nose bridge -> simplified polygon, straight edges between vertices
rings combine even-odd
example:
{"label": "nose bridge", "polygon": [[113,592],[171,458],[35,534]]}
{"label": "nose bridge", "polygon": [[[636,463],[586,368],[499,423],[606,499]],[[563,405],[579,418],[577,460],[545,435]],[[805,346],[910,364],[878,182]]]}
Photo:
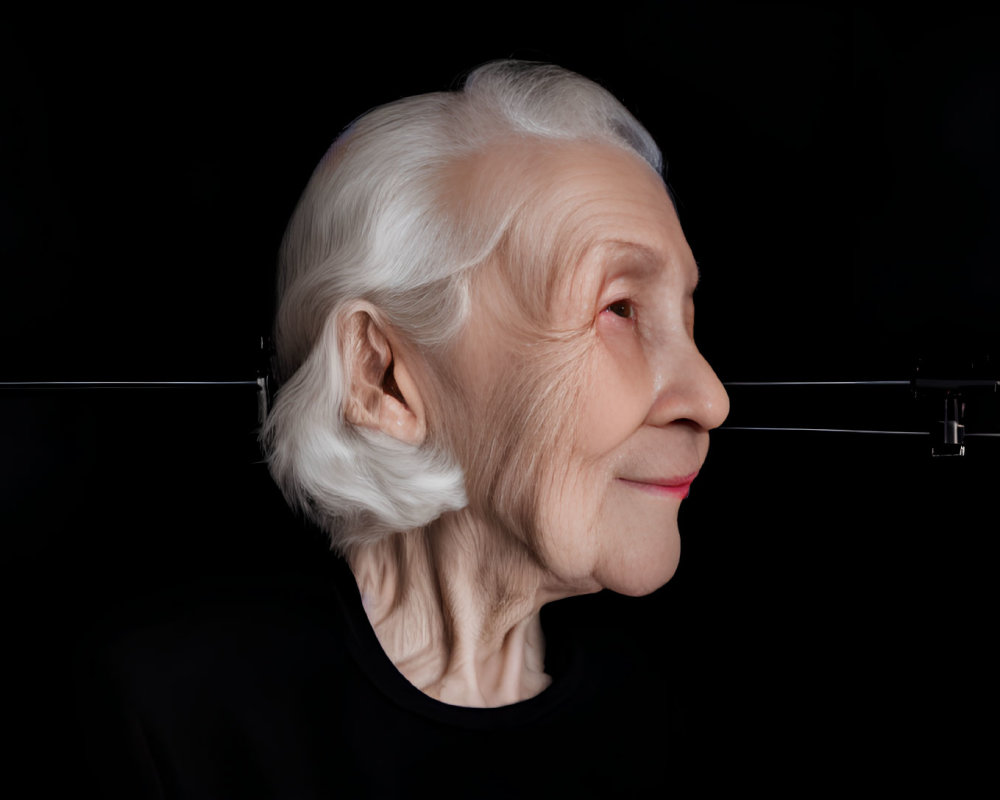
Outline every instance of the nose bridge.
{"label": "nose bridge", "polygon": [[719,427],[729,414],[729,397],[723,385],[690,336],[685,334],[666,338],[658,348],[652,363],[654,374],[654,391],[649,422],[658,425],[665,425],[678,420],[687,419],[707,430]]}

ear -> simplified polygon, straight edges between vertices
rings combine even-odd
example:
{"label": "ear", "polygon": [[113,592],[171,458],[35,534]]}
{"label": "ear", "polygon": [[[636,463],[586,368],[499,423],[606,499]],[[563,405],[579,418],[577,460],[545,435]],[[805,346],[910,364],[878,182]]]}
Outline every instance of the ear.
{"label": "ear", "polygon": [[344,320],[340,332],[348,384],[344,408],[345,418],[353,424],[382,432],[408,444],[420,445],[426,437],[426,422],[423,403],[414,380],[411,362],[416,358],[404,350],[394,333],[382,319],[375,308],[364,304],[352,309]]}

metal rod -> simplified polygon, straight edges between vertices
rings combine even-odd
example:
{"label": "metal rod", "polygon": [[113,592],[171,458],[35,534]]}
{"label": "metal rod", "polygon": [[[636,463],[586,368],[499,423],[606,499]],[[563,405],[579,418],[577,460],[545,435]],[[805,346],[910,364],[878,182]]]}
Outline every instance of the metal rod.
{"label": "metal rod", "polygon": [[[849,433],[870,434],[928,436],[930,432],[924,431],[908,431],[874,430],[817,428],[793,427],[765,427],[743,426],[731,426],[725,425],[715,430],[765,431],[814,432]],[[964,437],[983,437],[1000,438],[1000,433],[985,432],[981,433],[973,433],[965,432]]]}
{"label": "metal rod", "polygon": [[[122,388],[145,386],[252,385],[257,381],[231,380],[205,380],[203,381],[0,381],[0,388],[26,388],[45,387],[60,388],[83,387],[99,387]],[[905,380],[865,380],[856,381],[729,381],[722,384],[728,387],[813,386],[910,386],[913,382]],[[993,386],[998,382],[990,380],[970,381],[962,385],[977,386]],[[928,387],[950,385],[954,382],[929,380],[921,383]]]}
{"label": "metal rod", "polygon": [[722,426],[716,430],[772,431],[811,432],[852,433],[875,434],[906,435],[914,435],[927,436],[930,432],[922,431],[897,431],[875,430],[839,429],[817,428],[793,427],[762,427],[740,426]]}
{"label": "metal rod", "polygon": [[762,382],[752,381],[736,381],[722,382],[725,387],[757,387],[780,386],[886,386],[890,385],[909,386],[912,382],[907,380],[873,380],[869,381],[766,381]]}
{"label": "metal rod", "polygon": [[[0,388],[27,388],[46,387],[59,388],[92,387],[124,388],[145,386],[204,385],[253,385],[256,381],[229,380],[181,381],[92,381],[0,381]],[[739,387],[800,386],[827,386],[850,385],[878,386],[893,385],[910,385],[910,381],[886,380],[888,381],[784,381],[762,382],[744,381],[724,382],[724,386]]]}
{"label": "metal rod", "polygon": [[257,381],[237,381],[232,381],[24,381],[0,382],[0,388],[135,388],[181,386],[258,386]]}
{"label": "metal rod", "polygon": [[[260,389],[259,380],[206,380],[200,381],[0,381],[0,389],[63,388],[132,388],[202,386],[253,386]],[[908,431],[786,427],[723,426],[718,430],[762,431],[775,432],[809,432],[921,436],[931,435],[926,431]],[[808,382],[782,381],[778,382],[728,382],[725,386],[820,386],[843,385],[910,385],[910,381],[820,381]],[[966,433],[964,437],[979,437],[1000,438],[1000,433]]]}

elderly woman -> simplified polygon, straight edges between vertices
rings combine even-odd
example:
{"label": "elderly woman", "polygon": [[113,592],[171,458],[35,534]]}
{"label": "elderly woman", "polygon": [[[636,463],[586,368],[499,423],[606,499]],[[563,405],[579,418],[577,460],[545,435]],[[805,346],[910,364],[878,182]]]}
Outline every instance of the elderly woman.
{"label": "elderly woman", "polygon": [[[255,635],[239,657],[220,658],[214,678],[197,678],[198,706],[186,678],[171,681],[170,721],[140,721],[153,782],[169,796],[295,797],[608,795],[668,782],[677,768],[667,738],[671,686],[665,664],[651,670],[627,643],[542,629],[540,610],[553,600],[607,589],[630,595],[647,594],[670,580],[679,558],[678,509],[707,454],[709,433],[728,415],[727,394],[693,341],[696,266],[664,184],[660,153],[648,133],[607,91],[579,76],[553,66],[505,61],[472,71],[460,91],[410,97],[373,110],[352,124],[318,165],[288,227],[281,253],[276,341],[282,385],[262,435],[271,472],[289,504],[330,536],[329,597]],[[263,653],[290,652],[277,669]]]}

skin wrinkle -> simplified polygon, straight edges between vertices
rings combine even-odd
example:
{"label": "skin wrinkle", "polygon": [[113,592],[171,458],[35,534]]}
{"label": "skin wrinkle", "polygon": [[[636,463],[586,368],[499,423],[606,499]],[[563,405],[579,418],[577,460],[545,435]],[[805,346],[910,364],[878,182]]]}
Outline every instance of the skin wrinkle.
{"label": "skin wrinkle", "polygon": [[[510,333],[511,344],[501,363],[478,364],[482,382],[505,387],[504,393],[488,393],[485,400],[469,393],[467,386],[454,380],[454,392],[444,400],[449,407],[448,418],[473,423],[456,426],[450,443],[468,477],[470,501],[479,513],[485,514],[536,549],[538,545],[529,538],[536,526],[534,498],[542,480],[542,454],[550,452],[560,438],[572,433],[565,420],[552,419],[553,397],[561,390],[571,391],[579,382],[574,365],[579,363],[581,354],[573,342],[570,349],[553,350],[561,345],[558,336],[547,335],[541,326],[523,318],[520,300],[503,281],[501,275],[487,266],[477,277],[472,290],[480,297],[489,298],[476,321],[477,329],[489,331],[505,327]],[[495,433],[521,430],[518,438]],[[476,337],[476,329],[471,329],[468,336]],[[508,325],[507,320],[516,320],[516,324]]]}
{"label": "skin wrinkle", "polygon": [[[427,441],[452,453],[466,475],[467,508],[444,514],[427,528],[398,533],[386,543],[356,550],[348,557],[363,593],[372,625],[388,657],[409,681],[429,695],[456,705],[497,706],[532,697],[548,686],[539,609],[550,600],[609,587],[630,594],[646,594],[670,578],[680,549],[675,519],[679,502],[629,488],[618,479],[666,478],[698,468],[706,455],[709,429],[722,423],[729,406],[723,389],[692,343],[688,311],[696,270],[660,178],[635,157],[608,145],[562,144],[518,151],[516,175],[503,148],[477,162],[475,186],[492,186],[491,204],[502,189],[485,178],[496,177],[533,199],[510,224],[493,257],[469,275],[470,316],[452,347],[439,353],[401,352],[427,413]],[[604,308],[624,297],[636,306],[635,318],[622,318]]]}
{"label": "skin wrinkle", "polygon": [[[502,664],[519,663],[529,656],[536,662],[532,671],[534,684],[544,683],[541,662],[536,660],[541,647],[534,646],[531,653],[522,650],[524,636],[540,636],[542,631],[527,630],[536,626],[531,614],[525,615],[523,606],[511,602],[490,608],[479,602],[468,602],[471,594],[467,585],[446,566],[455,564],[456,551],[467,550],[471,543],[483,538],[469,529],[470,521],[457,511],[449,531],[433,531],[437,523],[425,531],[412,531],[384,542],[401,554],[392,570],[373,573],[362,566],[355,572],[363,594],[386,599],[397,593],[405,598],[403,603],[375,603],[371,609],[366,609],[382,645],[405,676],[427,673],[442,676],[427,683],[415,683],[425,692],[434,695],[443,688],[479,684],[477,675],[484,669],[476,650],[502,653]],[[510,682],[519,671],[501,667],[488,682],[510,703],[523,688]],[[470,694],[463,686],[461,699],[470,705],[486,705],[486,696],[476,692]],[[510,599],[535,594],[532,588],[508,593]],[[445,609],[446,613],[439,615],[427,613],[429,607]],[[489,615],[496,620],[493,628],[483,623]],[[404,588],[404,575],[412,576],[415,580]],[[424,559],[429,559],[437,569],[425,569]],[[427,645],[442,640],[447,644],[445,648]],[[486,675],[493,674],[488,662],[485,667]]]}

